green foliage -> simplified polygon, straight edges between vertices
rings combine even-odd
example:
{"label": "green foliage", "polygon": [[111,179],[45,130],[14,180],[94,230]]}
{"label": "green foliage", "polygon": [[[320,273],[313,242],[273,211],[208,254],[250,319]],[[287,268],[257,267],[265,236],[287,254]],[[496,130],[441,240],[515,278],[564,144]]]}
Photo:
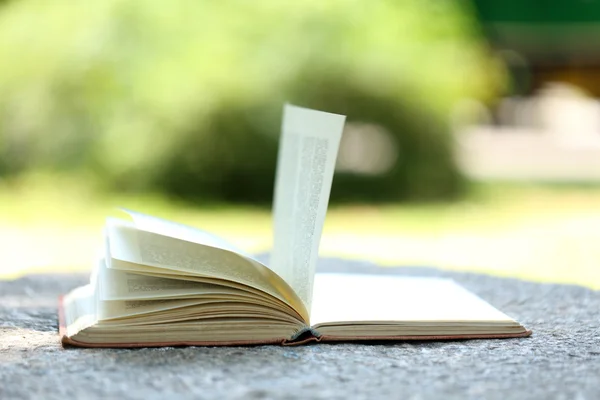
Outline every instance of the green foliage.
{"label": "green foliage", "polygon": [[478,42],[463,3],[415,0],[366,2],[346,0],[289,2],[277,1],[177,1],[91,0],[86,2],[22,0],[5,3],[0,10],[0,132],[0,174],[13,175],[33,170],[48,169],[93,176],[111,189],[134,191],[153,189],[188,197],[259,201],[271,198],[282,102],[288,101],[329,111],[347,113],[349,122],[368,122],[386,129],[403,153],[393,169],[379,176],[339,174],[334,181],[333,198],[366,199],[422,199],[446,197],[460,192],[461,180],[451,155],[446,115],[454,102],[463,97],[484,98],[494,93],[501,72]]}

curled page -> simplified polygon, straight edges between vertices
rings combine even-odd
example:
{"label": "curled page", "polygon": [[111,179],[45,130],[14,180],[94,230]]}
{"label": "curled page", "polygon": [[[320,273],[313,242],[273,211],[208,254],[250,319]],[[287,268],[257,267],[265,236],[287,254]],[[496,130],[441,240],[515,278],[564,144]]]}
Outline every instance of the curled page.
{"label": "curled page", "polygon": [[309,310],[311,302],[313,282],[320,240],[327,208],[337,154],[345,120],[345,116],[285,105],[281,139],[279,147],[274,204],[274,245],[270,265],[271,269],[284,279],[295,291]]}
{"label": "curled page", "polygon": [[[107,267],[145,274],[176,275],[208,278],[233,282],[256,289],[284,302],[295,310],[304,320],[308,321],[308,311],[293,289],[279,276],[260,262],[230,250],[205,244],[199,240],[194,242],[178,238],[166,235],[177,233],[166,225],[154,224],[154,228],[166,227],[154,231],[138,229],[136,224],[109,217],[106,227],[108,242],[106,258]],[[144,215],[136,212],[136,222]]]}
{"label": "curled page", "polygon": [[134,222],[137,229],[144,231],[151,232],[183,240],[226,250],[242,255],[248,258],[252,258],[250,255],[222,238],[194,227],[181,224],[166,220],[127,209],[120,209],[130,215]]}

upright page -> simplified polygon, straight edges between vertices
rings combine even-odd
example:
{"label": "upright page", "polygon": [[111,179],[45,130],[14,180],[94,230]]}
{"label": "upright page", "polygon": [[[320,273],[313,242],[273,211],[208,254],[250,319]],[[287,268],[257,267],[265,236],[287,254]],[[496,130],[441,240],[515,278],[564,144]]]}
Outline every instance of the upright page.
{"label": "upright page", "polygon": [[311,302],[313,282],[320,240],[327,208],[337,154],[345,120],[345,116],[285,105],[281,138],[279,147],[274,202],[274,246],[270,263],[271,269],[284,279],[295,291],[309,310]]}

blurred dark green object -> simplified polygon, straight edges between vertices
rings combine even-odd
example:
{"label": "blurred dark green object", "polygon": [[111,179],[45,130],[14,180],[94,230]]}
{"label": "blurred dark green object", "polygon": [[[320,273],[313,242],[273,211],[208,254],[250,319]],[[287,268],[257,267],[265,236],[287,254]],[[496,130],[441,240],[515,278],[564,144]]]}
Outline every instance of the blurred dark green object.
{"label": "blurred dark green object", "polygon": [[[448,117],[452,106],[462,98],[489,99],[503,82],[504,71],[479,40],[468,5],[459,1],[305,1],[301,2],[259,1],[180,1],[176,2],[109,0],[87,2],[15,0],[0,6],[0,130],[0,172],[4,178],[39,170],[59,171],[97,180],[107,189],[125,191],[157,190],[184,197],[239,201],[271,201],[282,104],[286,101],[308,107],[347,114],[350,126],[375,127],[398,153],[395,163],[377,173],[348,169],[335,175],[332,200],[386,200],[451,198],[461,192],[462,178],[453,159]],[[362,140],[351,151],[361,151]]]}
{"label": "blurred dark green object", "polygon": [[545,0],[506,0],[502,1],[490,0],[475,0],[474,2],[478,17],[481,21],[487,35],[494,45],[500,49],[510,49],[519,53],[534,62],[543,62],[548,64],[585,62],[597,65],[600,60],[600,52],[598,48],[600,41],[600,3],[595,1]]}
{"label": "blurred dark green object", "polygon": [[597,97],[600,96],[600,22],[600,2],[583,0],[503,0],[474,0],[475,9],[484,31],[493,49],[503,56],[512,76],[513,86],[512,91],[514,95],[527,96],[541,89],[549,82],[566,82],[578,87]]}

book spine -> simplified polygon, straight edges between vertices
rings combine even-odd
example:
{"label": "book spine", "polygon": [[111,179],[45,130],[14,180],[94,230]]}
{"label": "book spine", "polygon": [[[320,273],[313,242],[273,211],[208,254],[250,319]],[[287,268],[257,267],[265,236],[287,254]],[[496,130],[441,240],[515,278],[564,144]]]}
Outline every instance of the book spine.
{"label": "book spine", "polygon": [[306,326],[298,331],[288,339],[281,343],[285,346],[290,346],[304,344],[310,342],[319,342],[322,335],[316,330],[310,327]]}

